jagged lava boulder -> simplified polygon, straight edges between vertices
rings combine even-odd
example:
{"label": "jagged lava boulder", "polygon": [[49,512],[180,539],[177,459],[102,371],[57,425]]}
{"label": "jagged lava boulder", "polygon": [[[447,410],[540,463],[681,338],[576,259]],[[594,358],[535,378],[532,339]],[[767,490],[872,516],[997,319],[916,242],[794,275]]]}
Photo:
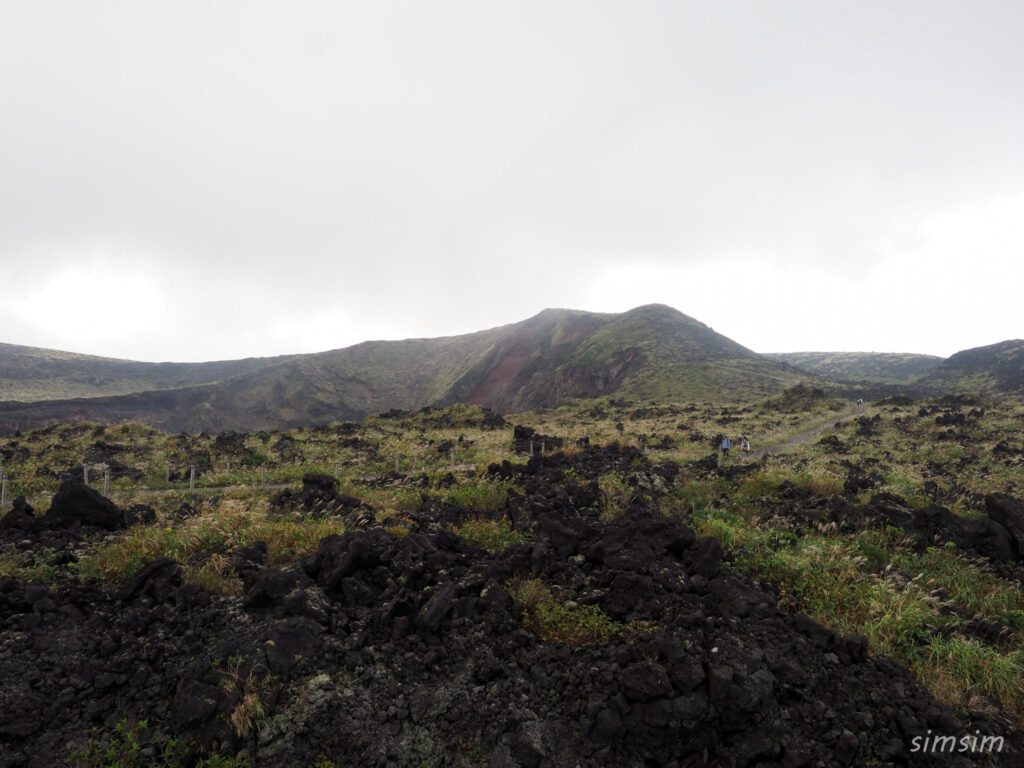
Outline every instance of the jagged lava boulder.
{"label": "jagged lava boulder", "polygon": [[91,488],[73,479],[65,478],[53,498],[49,510],[41,519],[42,527],[54,529],[64,529],[88,525],[111,531],[125,527],[123,512],[112,501]]}

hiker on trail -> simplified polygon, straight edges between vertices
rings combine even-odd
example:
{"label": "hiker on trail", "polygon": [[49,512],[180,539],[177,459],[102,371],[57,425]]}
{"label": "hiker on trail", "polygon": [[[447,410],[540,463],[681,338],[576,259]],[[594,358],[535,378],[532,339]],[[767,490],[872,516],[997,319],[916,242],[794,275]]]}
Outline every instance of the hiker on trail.
{"label": "hiker on trail", "polygon": [[729,454],[729,451],[732,447],[732,441],[727,437],[723,437],[721,444],[721,450],[723,455],[726,460]]}
{"label": "hiker on trail", "polygon": [[751,446],[749,441],[745,436],[741,438],[741,443],[740,445],[743,456],[746,457],[750,454]]}

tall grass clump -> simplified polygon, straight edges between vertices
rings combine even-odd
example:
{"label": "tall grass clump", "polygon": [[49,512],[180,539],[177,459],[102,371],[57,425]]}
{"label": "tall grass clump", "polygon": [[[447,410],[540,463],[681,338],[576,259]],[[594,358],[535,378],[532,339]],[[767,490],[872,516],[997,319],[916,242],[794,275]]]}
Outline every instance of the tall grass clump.
{"label": "tall grass clump", "polygon": [[953,636],[949,637],[933,636],[925,654],[911,669],[936,697],[962,711],[983,708],[987,705],[979,694],[983,694],[999,702],[1016,717],[1018,725],[1024,724],[1024,651],[1019,650],[1005,654],[976,640]]}
{"label": "tall grass clump", "polygon": [[240,500],[226,499],[216,508],[171,524],[163,523],[133,527],[122,536],[104,542],[80,561],[80,573],[85,577],[111,582],[130,577],[146,562],[155,558],[167,557],[182,563],[186,580],[198,583],[211,592],[235,595],[241,591],[241,582],[230,566],[230,551],[260,541],[267,543],[267,563],[276,566],[286,565],[313,554],[319,541],[328,535],[344,533],[345,527],[341,521],[329,518],[313,519],[269,515],[267,501],[245,503]]}
{"label": "tall grass clump", "polygon": [[511,521],[507,518],[496,520],[479,517],[474,517],[466,520],[454,528],[454,532],[470,544],[484,549],[493,554],[499,553],[513,546],[527,542],[529,538],[526,534],[513,530]]}
{"label": "tall grass clump", "polygon": [[481,482],[456,485],[440,493],[441,498],[449,503],[468,510],[486,512],[495,512],[503,507],[507,501],[509,490],[508,484],[504,482]]}

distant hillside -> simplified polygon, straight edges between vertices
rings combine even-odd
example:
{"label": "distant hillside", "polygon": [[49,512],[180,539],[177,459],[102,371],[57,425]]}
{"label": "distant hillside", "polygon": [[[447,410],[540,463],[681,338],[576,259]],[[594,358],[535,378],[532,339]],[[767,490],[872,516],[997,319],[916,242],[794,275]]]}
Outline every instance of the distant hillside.
{"label": "distant hillside", "polygon": [[35,401],[106,396],[185,387],[213,382],[287,360],[289,356],[199,363],[148,363],[87,355],[0,343],[0,401]]}
{"label": "distant hillside", "polygon": [[720,395],[724,387],[735,395],[775,393],[807,376],[787,366],[768,361],[696,320],[664,305],[648,305],[620,314],[598,314],[567,310],[547,310],[528,320],[512,326],[476,365],[442,399],[442,404],[464,401],[506,411],[525,410],[575,397],[595,396],[615,392],[623,396],[643,398]]}
{"label": "distant hillside", "polygon": [[649,305],[620,314],[601,314],[559,309],[546,310],[520,323],[455,337],[365,343],[328,352],[251,362],[250,368],[209,383],[108,397],[52,400],[33,403],[0,403],[0,432],[64,422],[137,420],[168,431],[206,431],[267,429],[359,419],[376,412],[466,402],[509,413],[558,403],[568,398],[610,394],[638,398],[720,399],[723,394],[751,398],[772,394],[812,377],[782,363],[763,358],[680,312],[664,305]]}
{"label": "distant hillside", "polygon": [[910,384],[933,370],[944,360],[940,357],[920,354],[847,352],[793,352],[795,353],[766,353],[764,357],[789,364],[806,372],[844,382],[863,382],[883,384]]}
{"label": "distant hillside", "polygon": [[991,345],[960,351],[944,361],[930,373],[917,382],[918,386],[930,392],[972,392],[980,394],[999,394],[1003,393],[1024,394],[1024,340],[1008,340]]}

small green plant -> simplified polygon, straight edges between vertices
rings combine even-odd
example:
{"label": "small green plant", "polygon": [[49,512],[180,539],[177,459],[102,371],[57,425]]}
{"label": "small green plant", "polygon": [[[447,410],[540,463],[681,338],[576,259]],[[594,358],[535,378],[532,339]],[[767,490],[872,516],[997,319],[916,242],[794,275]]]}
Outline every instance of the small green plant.
{"label": "small green plant", "polygon": [[51,564],[57,555],[52,549],[41,549],[37,551],[12,552],[0,554],[0,577],[11,576],[24,581],[38,581],[48,586],[54,585],[57,580],[57,569]]}
{"label": "small green plant", "polygon": [[574,646],[586,645],[608,640],[623,633],[625,626],[613,620],[597,606],[580,605],[556,598],[548,585],[538,578],[512,580],[506,585],[515,609],[525,626],[545,641]]}
{"label": "small green plant", "polygon": [[861,538],[857,543],[857,547],[865,558],[867,568],[872,571],[878,572],[884,570],[885,566],[889,564],[889,555],[880,547]]}
{"label": "small green plant", "polygon": [[1007,626],[1015,630],[1019,630],[1024,629],[1024,610],[1009,610],[999,616],[999,620]]}
{"label": "small green plant", "polygon": [[774,549],[778,549],[795,546],[799,542],[799,538],[794,532],[779,530],[770,530],[767,534],[767,544]]}
{"label": "small green plant", "polygon": [[125,765],[136,765],[140,750],[139,735],[147,728],[146,720],[140,720],[131,725],[126,717],[116,724],[114,730],[115,734],[104,754],[105,759],[116,766]]}
{"label": "small green plant", "polygon": [[141,752],[141,738],[148,725],[145,719],[133,721],[126,716],[115,725],[112,736],[106,740],[95,734],[86,744],[72,752],[64,764],[70,768],[141,768],[151,766],[155,768],[178,768],[187,751],[184,744],[179,740],[172,738],[163,744],[155,756],[144,758]]}
{"label": "small green plant", "polygon": [[253,468],[268,464],[270,461],[269,457],[264,453],[260,451],[255,451],[242,458],[242,465],[249,468]]}
{"label": "small green plant", "polygon": [[455,533],[464,539],[471,545],[480,547],[493,554],[499,553],[515,545],[525,543],[528,539],[527,535],[513,529],[511,521],[507,518],[495,520],[479,517],[466,520],[454,529]]}
{"label": "small green plant", "polygon": [[601,492],[602,518],[608,520],[617,518],[625,511],[632,493],[632,489],[619,473],[607,473],[599,477],[597,481],[598,487]]}

